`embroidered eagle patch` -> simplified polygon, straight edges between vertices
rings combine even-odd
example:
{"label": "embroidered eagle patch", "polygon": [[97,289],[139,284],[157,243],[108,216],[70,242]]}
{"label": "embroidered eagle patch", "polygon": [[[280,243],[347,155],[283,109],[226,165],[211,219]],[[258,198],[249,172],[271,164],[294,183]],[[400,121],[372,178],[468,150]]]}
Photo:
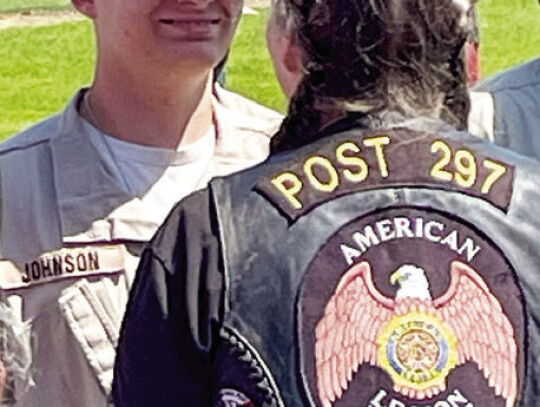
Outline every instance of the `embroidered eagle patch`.
{"label": "embroidered eagle patch", "polygon": [[459,260],[452,263],[450,288],[444,295],[432,300],[425,271],[413,265],[403,265],[391,275],[391,282],[400,284],[395,298],[389,298],[381,294],[374,286],[369,262],[363,262],[355,265],[344,274],[326,308],[324,316],[316,327],[317,388],[322,405],[328,407],[346,391],[353,375],[364,362],[384,369],[392,379],[395,391],[409,398],[420,400],[431,398],[446,390],[446,377],[453,368],[468,361],[475,362],[497,394],[505,398],[507,407],[514,406],[517,391],[516,350],[513,328],[499,303],[476,271]]}
{"label": "embroidered eagle patch", "polygon": [[306,396],[315,407],[471,407],[475,406],[512,407],[517,405],[524,373],[526,336],[525,313],[521,291],[512,268],[501,250],[480,231],[457,217],[424,208],[405,207],[388,209],[361,217],[346,225],[332,235],[315,256],[305,274],[298,298],[298,333],[301,375]]}

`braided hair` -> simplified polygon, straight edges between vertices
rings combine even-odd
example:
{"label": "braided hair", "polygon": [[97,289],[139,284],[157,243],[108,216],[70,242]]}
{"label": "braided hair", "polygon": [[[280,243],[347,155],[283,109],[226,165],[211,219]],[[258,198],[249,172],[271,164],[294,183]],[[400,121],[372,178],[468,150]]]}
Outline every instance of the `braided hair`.
{"label": "braided hair", "polygon": [[290,103],[289,112],[272,144],[273,151],[295,148],[313,141],[327,120],[354,113],[361,127],[373,129],[387,124],[388,113],[396,113],[403,118],[425,117],[440,118],[459,129],[465,129],[469,107],[464,56],[464,45],[470,33],[472,12],[475,0],[278,0],[294,23],[295,40],[303,51],[305,74]]}

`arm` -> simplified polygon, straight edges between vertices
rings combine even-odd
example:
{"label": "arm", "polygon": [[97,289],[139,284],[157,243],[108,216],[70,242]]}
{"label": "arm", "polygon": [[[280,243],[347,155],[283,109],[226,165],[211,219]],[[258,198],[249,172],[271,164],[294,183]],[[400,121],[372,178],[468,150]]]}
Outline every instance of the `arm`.
{"label": "arm", "polygon": [[220,319],[223,279],[219,271],[220,259],[217,228],[211,218],[211,195],[207,189],[192,195],[175,208],[159,231],[142,257],[130,297],[118,347],[113,388],[114,401],[118,407],[157,406],[161,407],[186,405],[203,407],[211,404],[210,392],[212,333]]}

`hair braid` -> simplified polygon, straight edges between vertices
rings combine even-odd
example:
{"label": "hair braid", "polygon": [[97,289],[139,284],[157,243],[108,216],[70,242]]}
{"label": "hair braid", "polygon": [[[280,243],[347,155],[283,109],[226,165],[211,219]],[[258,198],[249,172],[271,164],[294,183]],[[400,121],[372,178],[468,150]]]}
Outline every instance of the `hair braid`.
{"label": "hair braid", "polygon": [[293,148],[313,141],[321,127],[327,120],[345,115],[352,111],[365,113],[364,124],[368,127],[385,126],[385,114],[393,112],[404,118],[425,117],[440,118],[461,129],[465,128],[469,105],[466,83],[466,71],[463,48],[471,29],[469,19],[474,0],[280,0],[287,2],[287,9],[296,25],[296,42],[302,48],[305,57],[304,66],[306,73],[291,102],[288,116],[273,143],[273,150]]}

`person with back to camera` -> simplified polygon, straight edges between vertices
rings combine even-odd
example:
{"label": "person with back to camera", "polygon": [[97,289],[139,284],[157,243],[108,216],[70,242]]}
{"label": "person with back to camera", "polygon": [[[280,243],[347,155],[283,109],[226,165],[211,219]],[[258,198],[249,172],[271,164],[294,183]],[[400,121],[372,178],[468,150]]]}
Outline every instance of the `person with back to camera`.
{"label": "person with back to camera", "polygon": [[213,70],[225,56],[242,10],[242,0],[73,0],[74,7],[92,20],[97,40],[97,63],[92,87],[79,91],[63,112],[23,132],[0,146],[1,223],[0,232],[0,358],[5,366],[6,383],[2,405],[62,407],[106,406],[110,396],[113,364],[119,328],[140,253],[176,202],[189,193],[204,186],[212,176],[227,174],[262,161],[268,154],[270,137],[279,126],[282,116],[214,84]]}
{"label": "person with back to camera", "polygon": [[338,407],[487,406],[493,407],[536,406],[539,402],[540,366],[537,359],[540,343],[537,270],[540,266],[539,220],[536,215],[540,194],[539,164],[465,133],[468,110],[464,45],[468,35],[469,2],[453,0],[278,0],[272,13],[285,13],[271,18],[268,35],[276,69],[286,91],[293,95],[288,115],[272,143],[272,153],[265,163],[237,174],[215,180],[177,205],[143,254],[122,326],[112,392],[117,406],[295,406]]}

